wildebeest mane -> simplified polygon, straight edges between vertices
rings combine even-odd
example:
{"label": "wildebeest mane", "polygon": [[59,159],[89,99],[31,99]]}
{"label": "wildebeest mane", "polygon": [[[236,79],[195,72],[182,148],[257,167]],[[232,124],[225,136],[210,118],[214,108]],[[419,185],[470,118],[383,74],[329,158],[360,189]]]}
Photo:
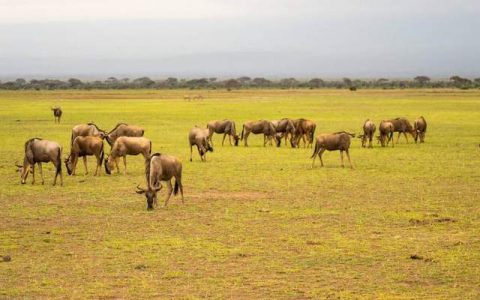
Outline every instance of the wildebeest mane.
{"label": "wildebeest mane", "polygon": [[161,153],[155,153],[151,155],[150,155],[146,161],[145,162],[145,171],[147,182],[147,188],[150,188],[150,172],[151,166],[150,168],[152,158],[156,156],[161,156]]}
{"label": "wildebeest mane", "polygon": [[32,141],[33,142],[35,140],[42,140],[41,138],[35,137],[36,138],[32,138],[26,141],[25,144],[25,152],[27,151],[28,147]]}

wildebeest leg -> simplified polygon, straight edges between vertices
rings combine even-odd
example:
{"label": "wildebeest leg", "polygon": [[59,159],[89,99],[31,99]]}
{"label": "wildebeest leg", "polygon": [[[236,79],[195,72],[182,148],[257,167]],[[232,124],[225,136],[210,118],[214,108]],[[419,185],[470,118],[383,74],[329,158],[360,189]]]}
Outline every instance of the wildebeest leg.
{"label": "wildebeest leg", "polygon": [[407,145],[409,143],[408,138],[406,132],[403,132],[404,135],[406,139]]}
{"label": "wildebeest leg", "polygon": [[83,161],[85,169],[85,175],[89,174],[88,173],[87,162],[87,157],[85,156],[83,156]]}
{"label": "wildebeest leg", "polygon": [[124,175],[126,175],[127,171],[126,154],[125,156],[122,156],[124,165]]}
{"label": "wildebeest leg", "polygon": [[341,167],[344,168],[344,163],[343,150],[340,150],[341,162]]}
{"label": "wildebeest leg", "polygon": [[190,154],[190,159],[191,163],[193,160],[192,159],[193,151],[192,147],[194,147],[190,144],[191,156]]}
{"label": "wildebeest leg", "polygon": [[305,136],[305,133],[302,137],[302,139],[304,143],[304,148],[306,148],[307,144]]}
{"label": "wildebeest leg", "polygon": [[[390,135],[388,140],[391,141],[392,145],[392,149],[394,146],[394,135],[393,131]],[[388,142],[387,145],[388,147]]]}
{"label": "wildebeest leg", "polygon": [[78,160],[78,156],[75,156],[73,160],[72,165],[73,171],[72,169],[72,174],[71,174],[72,176],[75,175],[77,162]]}
{"label": "wildebeest leg", "polygon": [[178,177],[174,180],[176,180],[176,183],[178,183],[179,188],[181,195],[182,204],[184,203],[183,188],[183,186],[181,182],[181,177]]}
{"label": "wildebeest leg", "polygon": [[94,176],[97,176],[99,167],[100,167],[101,170],[101,165],[100,158],[97,154],[96,156],[95,154],[97,162],[96,166],[96,170],[95,171]]}
{"label": "wildebeest leg", "polygon": [[400,136],[401,136],[401,132],[398,132],[397,141],[396,143],[398,144]]}
{"label": "wildebeest leg", "polygon": [[244,141],[244,146],[247,147],[248,147],[248,145],[247,140],[250,133],[249,131],[245,130]]}
{"label": "wildebeest leg", "polygon": [[164,207],[167,207],[168,203],[169,200],[173,191],[172,184],[171,185],[171,180],[168,180],[167,183],[167,189],[168,187],[167,195],[164,205]]}
{"label": "wildebeest leg", "polygon": [[369,137],[369,148],[373,148],[373,144],[371,143],[373,143],[372,139],[373,141],[373,135],[372,133]]}
{"label": "wildebeest leg", "polygon": [[120,172],[119,166],[118,163],[118,157],[117,157],[114,159],[117,170],[118,175]]}
{"label": "wildebeest leg", "polygon": [[347,150],[345,150],[347,157],[348,158],[351,169],[353,169],[353,168],[350,157],[348,148]]}
{"label": "wildebeest leg", "polygon": [[321,168],[322,167],[324,166],[322,156],[325,151],[327,150],[325,149],[321,149],[318,154],[321,164]]}
{"label": "wildebeest leg", "polygon": [[[224,133],[222,142],[222,146],[224,146],[224,142],[227,134],[225,133]],[[230,144],[231,146],[231,141]],[[230,137],[229,138],[230,140]],[[213,146],[213,143],[212,144]]]}
{"label": "wildebeest leg", "polygon": [[41,163],[38,163],[39,171],[41,176],[42,182],[42,186],[44,183],[44,179],[42,165]]}
{"label": "wildebeest leg", "polygon": [[[32,174],[32,186],[35,182],[35,164],[33,164],[31,168]],[[39,163],[38,163],[39,165],[41,164]],[[29,165],[28,167],[30,167]]]}

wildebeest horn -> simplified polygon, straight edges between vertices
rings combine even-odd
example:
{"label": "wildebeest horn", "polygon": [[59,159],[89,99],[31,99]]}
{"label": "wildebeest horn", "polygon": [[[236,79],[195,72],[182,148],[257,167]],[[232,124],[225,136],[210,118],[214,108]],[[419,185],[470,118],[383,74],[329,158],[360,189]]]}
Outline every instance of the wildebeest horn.
{"label": "wildebeest horn", "polygon": [[136,193],[141,194],[146,192],[147,191],[139,186],[141,185],[137,185],[137,189]]}
{"label": "wildebeest horn", "polygon": [[22,168],[23,166],[19,164],[17,163],[19,162],[15,162],[15,166],[19,168]]}

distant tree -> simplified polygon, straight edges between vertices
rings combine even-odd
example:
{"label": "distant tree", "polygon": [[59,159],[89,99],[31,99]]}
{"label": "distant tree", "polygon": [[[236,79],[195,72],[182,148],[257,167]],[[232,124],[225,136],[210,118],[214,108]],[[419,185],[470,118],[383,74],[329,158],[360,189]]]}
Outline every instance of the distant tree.
{"label": "distant tree", "polygon": [[414,82],[420,86],[423,86],[429,82],[430,82],[430,78],[426,76],[422,76],[424,75],[420,76],[416,76],[414,79]]}
{"label": "distant tree", "polygon": [[352,80],[350,78],[346,78],[346,77],[342,79],[343,83],[345,87],[351,87],[352,85]]}
{"label": "distant tree", "polygon": [[257,77],[252,80],[253,84],[257,87],[266,87],[270,85],[271,83],[272,82],[262,77]]}
{"label": "distant tree", "polygon": [[167,87],[172,88],[173,88],[177,87],[179,82],[177,78],[171,77],[169,77],[165,82],[167,86]]}
{"label": "distant tree", "polygon": [[225,87],[229,90],[236,88],[240,88],[241,84],[236,80],[234,79],[230,79],[226,81],[225,82]]}
{"label": "distant tree", "polygon": [[80,80],[75,78],[71,78],[67,81],[68,83],[70,88],[79,88],[83,86],[83,82]]}
{"label": "distant tree", "polygon": [[281,79],[279,83],[282,88],[295,88],[297,87],[299,83],[296,79],[292,77],[293,78],[287,78]]}
{"label": "distant tree", "polygon": [[147,88],[151,87],[156,83],[148,77],[142,77],[140,78],[134,79],[132,83],[133,83],[134,87],[141,88]]}
{"label": "distant tree", "polygon": [[324,80],[318,78],[314,78],[312,79],[308,82],[308,86],[311,88],[319,88],[324,86],[325,84]]}

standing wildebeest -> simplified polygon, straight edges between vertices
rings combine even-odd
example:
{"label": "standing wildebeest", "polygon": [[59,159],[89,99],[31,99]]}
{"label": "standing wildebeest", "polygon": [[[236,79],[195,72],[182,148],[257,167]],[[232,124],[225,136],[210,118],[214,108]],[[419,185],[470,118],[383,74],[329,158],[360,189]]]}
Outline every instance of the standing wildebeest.
{"label": "standing wildebeest", "polygon": [[398,144],[399,139],[401,134],[403,133],[406,139],[406,140],[408,144],[408,138],[406,133],[410,133],[414,139],[415,135],[414,134],[414,130],[410,122],[405,118],[397,118],[395,119],[386,120],[392,123],[394,126],[394,132],[398,132],[397,140],[396,143]]}
{"label": "standing wildebeest", "polygon": [[87,156],[96,156],[97,164],[94,176],[97,176],[99,169],[101,172],[101,166],[103,161],[104,155],[104,148],[103,139],[99,137],[93,136],[77,136],[73,142],[70,154],[65,161],[66,168],[69,175],[75,175],[77,163],[79,157],[83,157],[83,160],[85,168],[85,175],[89,174],[88,173],[87,162]]}
{"label": "standing wildebeest", "polygon": [[126,156],[129,155],[134,155],[142,154],[145,160],[147,160],[151,153],[152,144],[150,140],[144,137],[130,137],[122,136],[117,138],[115,142],[112,147],[110,155],[105,158],[105,168],[106,174],[110,174],[115,165],[119,174],[118,158],[121,157],[123,158],[124,168],[124,175],[127,171]]}
{"label": "standing wildebeest", "polygon": [[382,146],[383,147],[387,146],[390,141],[392,142],[392,147],[394,147],[394,141],[393,136],[395,129],[394,125],[393,123],[388,121],[382,120],[379,126],[379,129],[380,135],[378,138]]}
{"label": "standing wildebeest", "polygon": [[363,131],[364,133],[362,137],[362,147],[364,147],[365,149],[367,140],[368,138],[369,144],[368,148],[373,148],[372,141],[374,136],[375,130],[376,132],[376,127],[374,123],[368,119],[367,119],[364,124],[363,127]]}
{"label": "standing wildebeest", "polygon": [[[287,118],[282,118],[284,119],[271,121],[275,128],[276,133],[280,133],[283,134],[277,137],[278,140],[280,137],[280,142],[282,135],[285,138],[285,145],[287,145],[287,142],[289,135],[291,140],[292,139],[295,133],[295,126],[292,120]],[[278,146],[280,146],[280,143],[277,143]]]}
{"label": "standing wildebeest", "polygon": [[110,146],[112,146],[118,138],[122,136],[131,137],[142,137],[144,134],[144,129],[138,126],[125,124],[126,123],[118,123],[114,129],[113,129],[107,134],[106,139]]}
{"label": "standing wildebeest", "polygon": [[63,183],[63,177],[61,167],[61,157],[62,147],[58,143],[38,138],[32,138],[25,143],[25,153],[23,165],[24,166],[16,164],[20,171],[21,175],[21,183],[25,184],[30,170],[32,173],[32,184],[35,184],[35,164],[37,164],[42,178],[42,184],[44,184],[44,180],[42,167],[42,163],[52,162],[54,164],[56,171],[53,185],[56,185],[57,176],[60,175],[61,186]]}
{"label": "standing wildebeest", "polygon": [[260,120],[258,121],[246,121],[243,125],[241,136],[241,140],[245,139],[244,144],[246,146],[248,146],[248,137],[250,133],[257,134],[264,134],[264,147],[268,141],[268,140],[272,140],[276,141],[278,147],[279,140],[277,138],[275,128],[272,122],[265,120]]}
{"label": "standing wildebeest", "polygon": [[73,142],[77,136],[97,136],[103,138],[106,136],[106,132],[100,129],[93,123],[89,123],[87,124],[83,124],[77,125],[72,128],[71,139],[71,147],[73,144]]}
{"label": "standing wildebeest", "polygon": [[224,143],[227,134],[229,138],[230,145],[232,145],[232,139],[233,137],[235,147],[236,146],[238,146],[239,137],[236,133],[236,131],[235,122],[231,120],[214,120],[216,121],[211,121],[207,123],[207,127],[209,131],[209,138],[213,146],[213,142],[212,137],[214,133],[221,134],[223,133],[222,147]]}
{"label": "standing wildebeest", "polygon": [[354,137],[355,135],[344,131],[332,134],[322,134],[317,137],[315,147],[313,154],[310,158],[313,158],[312,167],[313,168],[316,156],[318,155],[320,159],[322,168],[323,164],[322,155],[326,150],[331,151],[339,150],[341,155],[341,166],[344,167],[343,156],[343,152],[345,151],[347,155],[351,168],[353,169],[351,162],[349,153],[349,149],[351,141],[351,137]]}
{"label": "standing wildebeest", "polygon": [[[164,207],[167,207],[169,199],[170,199],[172,192],[176,195],[180,189],[182,201],[184,204],[183,189],[181,180],[182,172],[182,164],[176,157],[159,153],[155,153],[148,158],[145,164],[145,169],[147,185],[147,189],[143,189],[137,186],[137,193],[141,194],[145,194],[147,201],[147,209],[152,209],[157,203],[157,192],[161,190],[162,187],[159,181],[166,181],[168,189]],[[175,185],[173,190],[171,182],[172,177],[175,177]]]}
{"label": "standing wildebeest", "polygon": [[62,111],[60,107],[55,107],[50,109],[53,111],[54,119],[55,124],[58,120],[58,123],[60,123],[60,120],[62,115]]}
{"label": "standing wildebeest", "polygon": [[213,152],[213,148],[210,142],[209,133],[209,129],[206,129],[195,126],[189,132],[189,143],[191,152],[190,161],[192,161],[193,150],[192,149],[193,145],[196,145],[200,156],[202,161],[206,161],[206,154],[208,151]]}
{"label": "standing wildebeest", "polygon": [[295,132],[294,136],[291,140],[291,146],[294,147],[299,147],[300,141],[300,139],[302,139],[304,143],[304,147],[311,145],[313,145],[314,135],[314,134],[316,127],[316,123],[310,120],[306,120],[306,119],[301,118],[299,119],[292,120],[295,127]]}
{"label": "standing wildebeest", "polygon": [[424,117],[422,116],[419,117],[419,118],[415,120],[414,125],[414,129],[415,134],[414,136],[415,142],[416,144],[419,137],[420,139],[420,143],[424,143],[425,136],[427,128],[427,123]]}

